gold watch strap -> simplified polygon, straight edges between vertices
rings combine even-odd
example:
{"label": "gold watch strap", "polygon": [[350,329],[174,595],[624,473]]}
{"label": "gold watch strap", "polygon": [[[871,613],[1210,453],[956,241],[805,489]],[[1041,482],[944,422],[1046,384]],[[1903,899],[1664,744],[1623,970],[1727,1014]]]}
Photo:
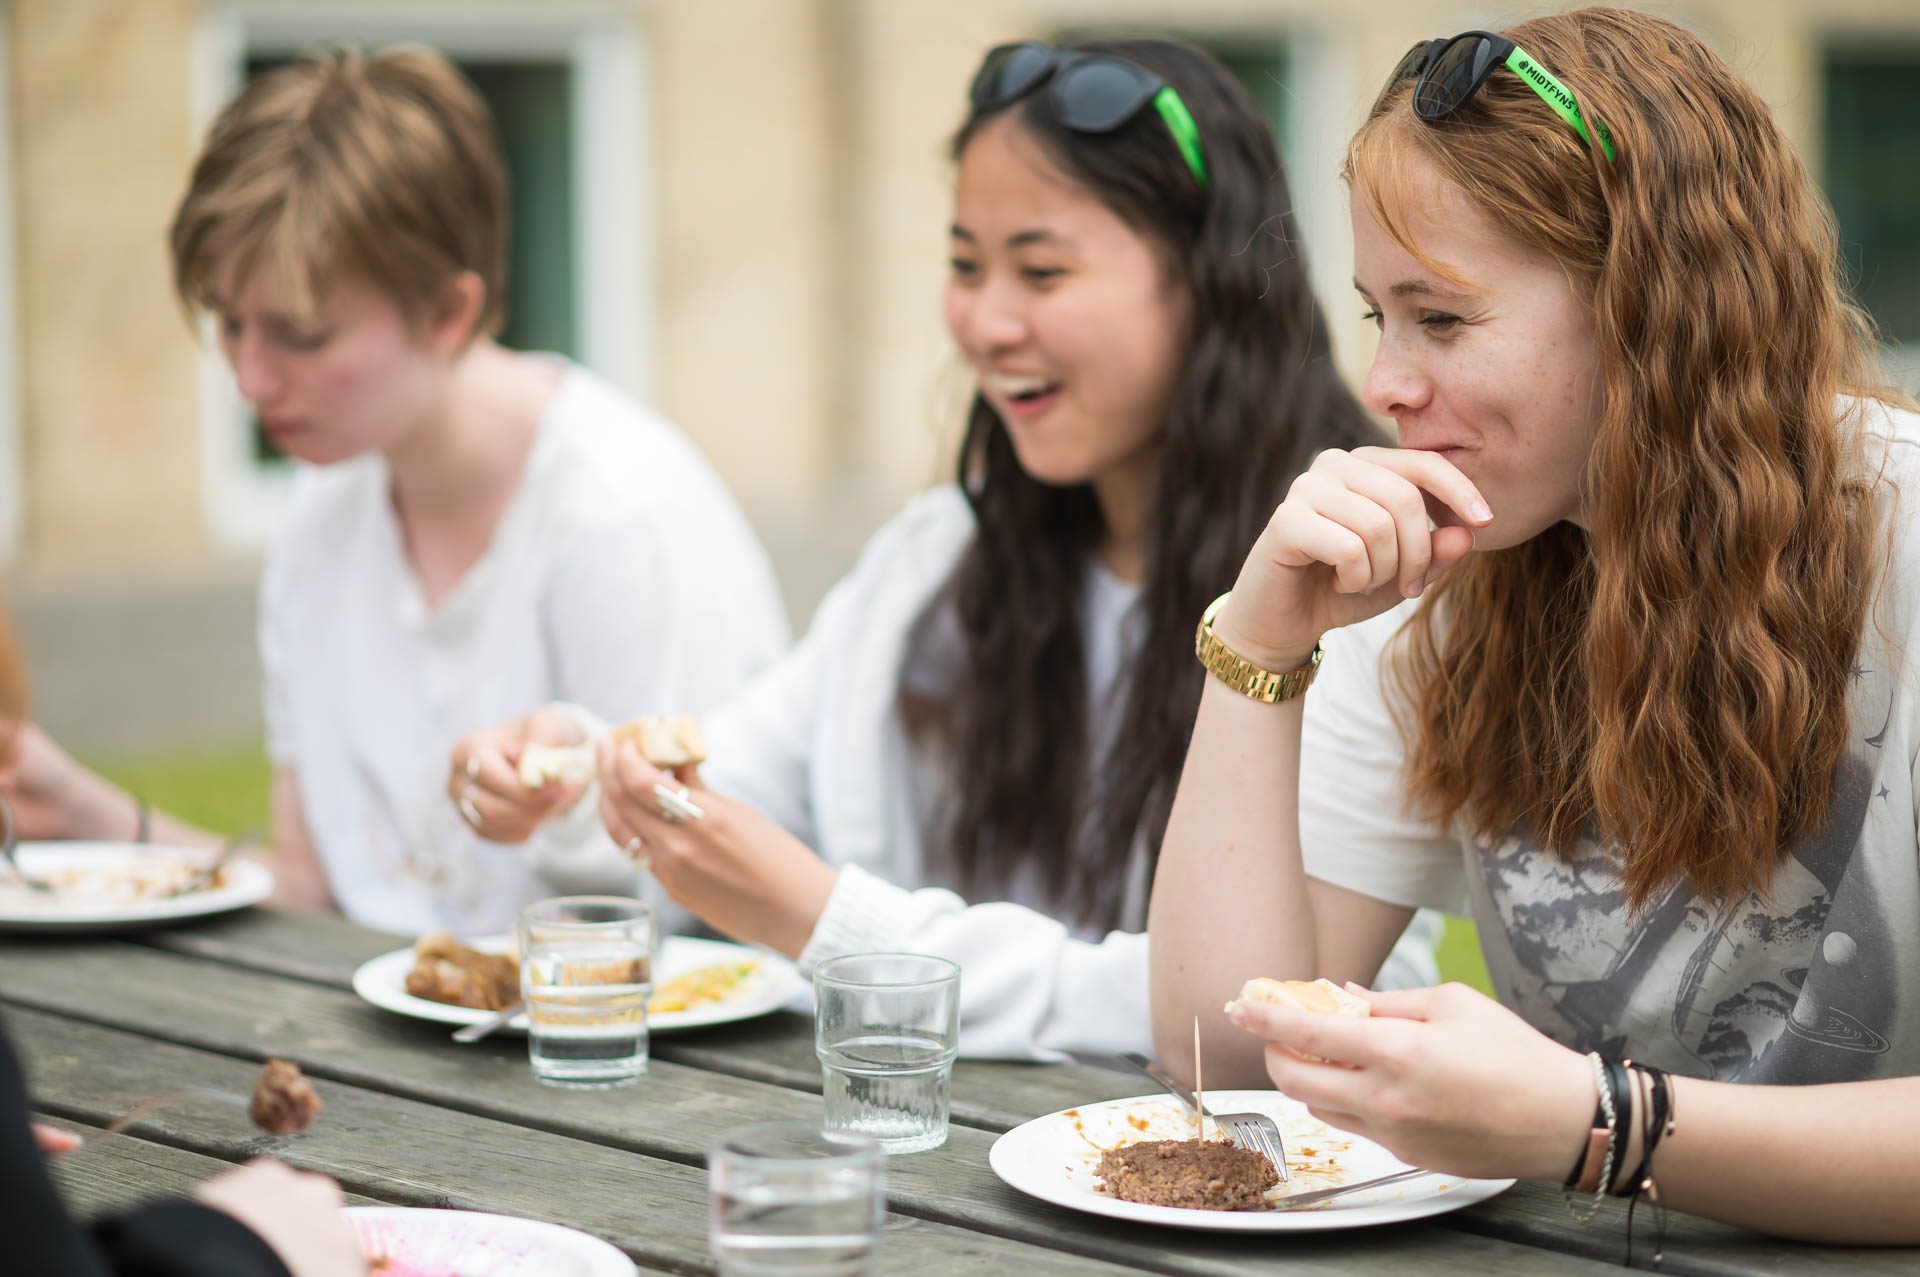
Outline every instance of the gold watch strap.
{"label": "gold watch strap", "polygon": [[1230,597],[1230,591],[1213,601],[1204,612],[1196,631],[1195,653],[1203,667],[1216,678],[1244,696],[1263,703],[1273,704],[1302,695],[1315,679],[1323,656],[1322,646],[1317,643],[1308,661],[1298,668],[1283,672],[1275,672],[1247,661],[1213,633],[1213,621]]}

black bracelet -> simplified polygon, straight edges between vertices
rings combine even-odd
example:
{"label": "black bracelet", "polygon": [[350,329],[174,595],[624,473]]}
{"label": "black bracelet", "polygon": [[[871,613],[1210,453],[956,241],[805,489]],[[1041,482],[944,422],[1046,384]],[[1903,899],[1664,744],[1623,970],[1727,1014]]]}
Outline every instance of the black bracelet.
{"label": "black bracelet", "polygon": [[1629,1063],[1630,1067],[1647,1078],[1649,1092],[1648,1113],[1643,1126],[1643,1157],[1629,1185],[1626,1227],[1626,1251],[1623,1263],[1632,1268],[1635,1218],[1639,1202],[1644,1197],[1654,1212],[1656,1233],[1648,1267],[1657,1271],[1663,1262],[1667,1211],[1651,1169],[1653,1156],[1659,1144],[1674,1128],[1674,1099],[1670,1076],[1656,1067]]}
{"label": "black bracelet", "polygon": [[1644,1075],[1648,1082],[1648,1105],[1642,1121],[1642,1156],[1632,1175],[1613,1192],[1616,1197],[1630,1198],[1643,1191],[1650,1174],[1654,1151],[1667,1131],[1671,1102],[1670,1083],[1666,1072],[1655,1067],[1636,1063],[1629,1060],[1625,1066],[1636,1075]]}

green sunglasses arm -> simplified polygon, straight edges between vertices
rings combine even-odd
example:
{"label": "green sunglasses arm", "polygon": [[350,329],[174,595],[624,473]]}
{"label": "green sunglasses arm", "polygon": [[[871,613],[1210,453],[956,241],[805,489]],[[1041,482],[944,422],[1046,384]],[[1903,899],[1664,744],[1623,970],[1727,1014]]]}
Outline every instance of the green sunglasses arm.
{"label": "green sunglasses arm", "polygon": [[[1555,76],[1516,44],[1504,64],[1526,83],[1590,146],[1594,143],[1575,98]],[[1610,133],[1603,122],[1596,125],[1603,155],[1611,163],[1616,159]]]}
{"label": "green sunglasses arm", "polygon": [[1161,88],[1152,101],[1175,141],[1186,163],[1202,190],[1209,188],[1209,177],[1201,150],[1198,128],[1191,114],[1178,94],[1170,84]]}

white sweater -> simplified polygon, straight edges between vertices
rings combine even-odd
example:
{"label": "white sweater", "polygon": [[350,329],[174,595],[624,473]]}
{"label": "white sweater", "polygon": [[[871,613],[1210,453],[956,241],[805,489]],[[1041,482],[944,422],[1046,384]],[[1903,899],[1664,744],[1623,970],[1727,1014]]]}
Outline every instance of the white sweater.
{"label": "white sweater", "polygon": [[[914,625],[951,575],[974,530],[973,517],[958,489],[947,487],[919,496],[871,539],[855,568],[822,602],[806,635],[787,657],[761,673],[706,722],[710,756],[702,771],[712,790],[749,804],[778,822],[842,872],[800,960],[803,970],[838,953],[902,949],[946,957],[962,966],[961,1053],[969,1057],[1062,1060],[1068,1052],[1151,1051],[1144,892],[1134,892],[1125,930],[1082,938],[1010,883],[1006,900],[970,904],[948,889],[925,887],[923,819],[915,808],[912,757],[897,704],[901,669]],[[1383,987],[1433,983],[1438,917],[1422,914],[1381,973]],[[566,823],[579,834],[584,799]]]}

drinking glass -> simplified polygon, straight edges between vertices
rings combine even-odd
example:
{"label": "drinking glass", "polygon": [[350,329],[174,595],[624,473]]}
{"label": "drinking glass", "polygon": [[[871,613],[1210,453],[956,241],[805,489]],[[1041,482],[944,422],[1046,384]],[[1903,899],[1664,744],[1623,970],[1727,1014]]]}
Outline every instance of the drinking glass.
{"label": "drinking glass", "polygon": [[727,1131],[711,1149],[709,1158],[710,1246],[722,1277],[857,1277],[870,1273],[875,1240],[885,1208],[884,1159],[875,1140],[859,1133],[825,1132],[809,1122],[775,1122]]}
{"label": "drinking glass", "polygon": [[652,989],[651,973],[655,944],[655,915],[641,900],[611,896],[582,896],[548,899],[527,906],[520,914],[518,932],[522,993],[527,1005],[530,1062],[535,1079],[547,1085],[582,1088],[631,1084],[646,1071],[649,1044],[645,1005]]}
{"label": "drinking glass", "polygon": [[851,954],[820,963],[814,970],[816,1053],[822,1062],[827,1132],[857,1131],[873,1136],[888,1154],[932,1149],[945,1143],[948,1133],[951,1071],[958,1043],[960,970],[954,963],[932,956],[901,953]]}

